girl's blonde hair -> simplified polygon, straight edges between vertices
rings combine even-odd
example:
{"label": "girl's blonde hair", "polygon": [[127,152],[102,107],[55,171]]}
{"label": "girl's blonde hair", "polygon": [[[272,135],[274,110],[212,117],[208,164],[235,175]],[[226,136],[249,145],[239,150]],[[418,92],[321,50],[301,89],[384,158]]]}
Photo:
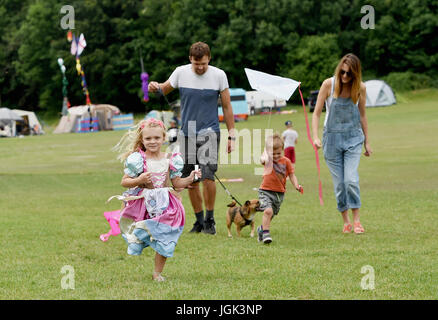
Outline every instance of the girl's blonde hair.
{"label": "girl's blonde hair", "polygon": [[337,66],[335,70],[335,86],[333,96],[334,98],[338,98],[342,91],[343,87],[341,71],[344,63],[348,65],[350,69],[349,71],[351,75],[352,86],[351,87],[351,98],[355,104],[359,100],[360,94],[360,88],[362,80],[361,63],[359,59],[355,54],[349,53],[344,56],[340,61]]}
{"label": "girl's blonde hair", "polygon": [[283,150],[284,146],[284,141],[281,135],[277,132],[276,132],[272,135],[267,137],[265,145],[266,148],[271,148],[273,149],[282,148]]}
{"label": "girl's blonde hair", "polygon": [[146,128],[153,128],[160,127],[163,131],[163,138],[166,139],[166,133],[164,125],[162,121],[153,118],[149,118],[141,121],[138,124],[132,127],[124,134],[120,140],[112,149],[112,150],[120,154],[117,157],[122,163],[127,159],[130,154],[139,150],[146,151],[145,147],[142,142],[143,138],[143,130]]}

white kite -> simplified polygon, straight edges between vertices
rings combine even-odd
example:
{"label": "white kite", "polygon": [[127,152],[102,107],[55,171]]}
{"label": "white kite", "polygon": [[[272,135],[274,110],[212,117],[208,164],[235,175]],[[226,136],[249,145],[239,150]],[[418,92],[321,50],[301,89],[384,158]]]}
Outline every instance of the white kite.
{"label": "white kite", "polygon": [[292,79],[281,77],[258,71],[247,68],[244,68],[246,74],[249,82],[252,88],[258,91],[262,91],[266,93],[270,94],[280,99],[289,100],[292,95],[301,83]]}
{"label": "white kite", "polygon": [[[253,89],[267,93],[281,99],[288,101],[296,89],[300,87],[300,82],[291,79],[273,75],[266,73],[246,68],[244,69],[250,84]],[[315,152],[315,156],[319,182],[319,196],[320,204],[323,205],[322,183],[320,177],[320,168],[318,150],[314,144],[311,137],[309,124],[304,101],[301,90],[299,88],[300,95],[302,102],[305,118],[308,139]],[[271,116],[269,116],[268,124],[268,128],[270,128],[270,122]]]}

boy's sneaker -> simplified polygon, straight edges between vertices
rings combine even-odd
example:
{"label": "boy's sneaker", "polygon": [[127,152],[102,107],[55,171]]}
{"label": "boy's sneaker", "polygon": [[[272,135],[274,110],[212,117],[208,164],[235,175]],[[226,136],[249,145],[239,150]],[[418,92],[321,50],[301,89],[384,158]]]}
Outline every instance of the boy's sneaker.
{"label": "boy's sneaker", "polygon": [[191,233],[201,233],[199,232],[203,231],[203,225],[197,221],[196,221],[193,226],[193,227],[190,232]]}
{"label": "boy's sneaker", "polygon": [[262,226],[258,226],[260,227],[257,227],[258,242],[264,241],[263,240],[263,233]]}
{"label": "boy's sneaker", "polygon": [[203,233],[215,235],[216,233],[215,223],[214,219],[208,219],[204,221],[204,228],[202,230]]}
{"label": "boy's sneaker", "polygon": [[270,233],[263,233],[263,242],[264,244],[268,244],[272,242],[272,237],[271,239]]}

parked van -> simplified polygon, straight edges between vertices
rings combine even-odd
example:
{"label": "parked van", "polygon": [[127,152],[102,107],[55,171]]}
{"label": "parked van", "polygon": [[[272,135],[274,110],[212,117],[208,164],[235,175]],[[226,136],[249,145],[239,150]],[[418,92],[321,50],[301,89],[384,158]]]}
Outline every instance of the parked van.
{"label": "parked van", "polygon": [[286,100],[279,99],[267,93],[259,91],[246,91],[246,98],[248,105],[249,111],[251,115],[262,112],[274,110],[278,108],[285,107],[287,104]]}

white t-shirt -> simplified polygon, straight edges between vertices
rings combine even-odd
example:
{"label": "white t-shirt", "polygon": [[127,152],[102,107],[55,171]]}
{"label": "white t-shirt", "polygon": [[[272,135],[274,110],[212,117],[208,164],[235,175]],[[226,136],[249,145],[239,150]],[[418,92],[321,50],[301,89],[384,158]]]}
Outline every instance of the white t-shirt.
{"label": "white t-shirt", "polygon": [[285,149],[289,147],[295,147],[295,142],[298,137],[298,133],[295,130],[291,129],[287,129],[283,132],[282,136],[284,140],[284,147]]}
{"label": "white t-shirt", "polygon": [[207,131],[220,132],[218,117],[218,99],[221,92],[229,87],[227,77],[224,71],[213,66],[209,66],[206,72],[200,76],[193,71],[191,63],[176,68],[169,78],[170,84],[173,88],[178,88],[180,93],[181,105],[181,116],[182,124],[181,129],[187,137],[188,135],[189,127],[189,121],[196,121],[196,133]]}

